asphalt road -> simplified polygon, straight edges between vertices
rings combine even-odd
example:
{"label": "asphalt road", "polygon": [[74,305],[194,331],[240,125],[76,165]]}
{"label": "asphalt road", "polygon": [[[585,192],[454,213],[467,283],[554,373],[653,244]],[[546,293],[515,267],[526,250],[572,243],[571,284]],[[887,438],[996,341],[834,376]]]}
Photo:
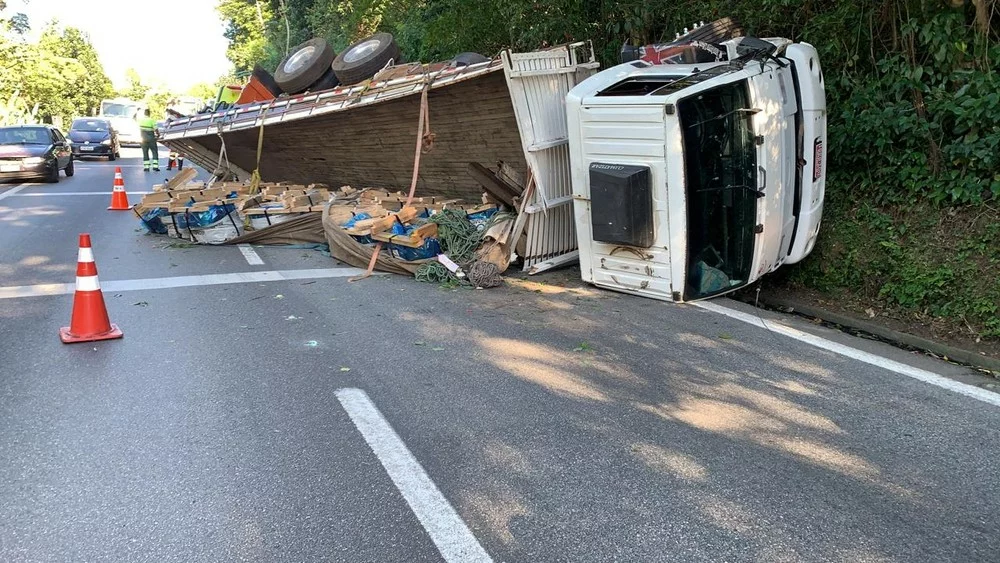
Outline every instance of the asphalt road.
{"label": "asphalt road", "polygon": [[[76,176],[54,185],[0,185],[0,561],[373,561],[698,561],[1000,561],[1000,405],[914,378],[930,371],[985,394],[986,380],[968,370],[765,312],[758,317],[771,327],[791,327],[834,343],[824,348],[700,307],[662,303],[583,287],[569,270],[487,291],[449,290],[390,275],[349,283],[350,270],[312,249],[255,248],[263,264],[251,265],[238,247],[188,247],[144,233],[131,213],[107,211],[115,164],[122,166],[128,192],[144,191],[167,175],[143,174],[135,153],[119,162],[79,162]],[[57,330],[69,322],[72,294],[10,297],[9,287],[72,283],[79,232],[91,232],[102,285],[124,289],[104,292],[111,318],[126,332],[122,341],[61,345]],[[268,271],[314,270],[318,275],[264,282]],[[837,344],[886,361],[893,369],[847,357]],[[184,286],[157,290],[147,281],[182,277]],[[210,275],[247,272],[240,283],[213,283]],[[722,299],[717,306],[748,311]]]}

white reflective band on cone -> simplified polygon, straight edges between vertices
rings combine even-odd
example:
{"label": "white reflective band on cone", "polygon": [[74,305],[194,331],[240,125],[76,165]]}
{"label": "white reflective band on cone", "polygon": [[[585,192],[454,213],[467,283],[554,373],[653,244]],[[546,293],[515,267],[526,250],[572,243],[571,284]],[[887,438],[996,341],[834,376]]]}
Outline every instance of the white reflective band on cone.
{"label": "white reflective band on cone", "polygon": [[100,286],[98,276],[76,276],[76,291],[100,291]]}
{"label": "white reflective band on cone", "polygon": [[92,248],[86,248],[80,247],[78,253],[78,262],[83,263],[91,263],[95,261],[93,253]]}
{"label": "white reflective band on cone", "polygon": [[114,186],[112,190],[116,192],[121,191],[125,191],[123,186]]}

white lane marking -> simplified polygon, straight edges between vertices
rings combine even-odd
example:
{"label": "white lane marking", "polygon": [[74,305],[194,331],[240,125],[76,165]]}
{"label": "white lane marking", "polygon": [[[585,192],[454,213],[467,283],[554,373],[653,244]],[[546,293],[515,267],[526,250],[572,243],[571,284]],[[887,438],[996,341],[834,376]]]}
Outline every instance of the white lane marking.
{"label": "white lane marking", "polygon": [[450,562],[493,562],[490,557],[454,509],[364,391],[352,388],[336,390],[337,398],[396,486],[446,561]]}
{"label": "white lane marking", "polygon": [[12,188],[11,189],[0,194],[0,200],[10,197],[16,194],[20,191],[28,187],[28,184],[22,184]]}
{"label": "white lane marking", "polygon": [[[30,197],[81,196],[110,196],[112,194],[112,190],[105,192],[55,192],[33,193],[22,193],[11,196],[13,197]],[[126,190],[126,194],[137,195],[143,195],[151,193],[147,191],[132,191]]]}
{"label": "white lane marking", "polygon": [[[126,168],[140,168],[144,166],[141,164],[116,164],[112,163],[103,165],[94,163],[96,164],[83,165],[77,164],[74,165],[82,169],[89,170],[100,169],[113,171],[115,167]],[[84,162],[82,161],[74,160],[75,163]]]}
{"label": "white lane marking", "polygon": [[[113,292],[164,289],[214,285],[314,279],[352,277],[362,274],[365,270],[354,268],[329,268],[327,269],[316,269],[250,272],[157,278],[108,281],[101,283],[105,292]],[[40,285],[0,287],[0,299],[6,299],[71,294],[74,290],[74,284],[38,284]]]}
{"label": "white lane marking", "polygon": [[772,331],[819,348],[909,377],[996,406],[1000,407],[1000,394],[967,384],[961,383],[932,372],[911,366],[816,336],[790,327],[773,320],[765,324],[756,316],[712,303],[704,302],[691,303],[703,309],[724,315],[757,327]]}
{"label": "white lane marking", "polygon": [[264,263],[260,256],[259,256],[249,244],[241,244],[237,246],[247,261],[249,265],[263,265]]}

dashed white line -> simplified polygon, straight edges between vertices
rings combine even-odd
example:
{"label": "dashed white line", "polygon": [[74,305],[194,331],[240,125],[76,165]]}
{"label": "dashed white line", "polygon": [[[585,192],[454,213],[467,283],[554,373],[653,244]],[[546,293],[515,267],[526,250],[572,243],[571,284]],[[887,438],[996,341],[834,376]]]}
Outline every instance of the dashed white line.
{"label": "dashed white line", "polygon": [[0,194],[0,200],[13,196],[25,188],[30,186],[26,184],[22,184],[12,188],[11,189]]}
{"label": "dashed white line", "polygon": [[1000,395],[974,386],[961,383],[932,372],[911,366],[795,329],[773,320],[765,324],[759,317],[710,302],[697,302],[692,305],[750,324],[843,356],[902,375],[996,406],[1000,406]]}
{"label": "dashed white line", "polygon": [[249,244],[240,244],[238,247],[240,251],[249,264],[253,266],[265,264],[261,258]]}
{"label": "dashed white line", "polygon": [[[364,270],[353,268],[328,268],[326,269],[313,269],[251,272],[139,279],[102,282],[102,287],[105,292],[116,292],[163,289],[216,285],[312,279],[352,277],[362,274]],[[26,286],[0,287],[0,299],[8,299],[72,294],[76,286],[72,283],[61,284],[57,283]]]}
{"label": "dashed white line", "polygon": [[443,495],[385,418],[362,389],[346,388],[336,391],[337,398],[396,486],[446,561],[468,563],[493,561],[449,502]]}

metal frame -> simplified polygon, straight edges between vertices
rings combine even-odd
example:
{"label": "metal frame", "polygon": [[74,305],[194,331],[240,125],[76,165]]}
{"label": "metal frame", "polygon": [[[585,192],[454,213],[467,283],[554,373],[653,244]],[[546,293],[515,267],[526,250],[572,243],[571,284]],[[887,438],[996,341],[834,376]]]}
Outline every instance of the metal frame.
{"label": "metal frame", "polygon": [[524,53],[502,52],[501,57],[526,160],[536,187],[524,211],[527,215],[527,242],[523,269],[532,274],[576,260],[578,246],[572,201],[572,188],[565,99],[571,88],[594,73],[599,66],[595,59],[592,43],[587,41],[573,43],[546,50]]}

